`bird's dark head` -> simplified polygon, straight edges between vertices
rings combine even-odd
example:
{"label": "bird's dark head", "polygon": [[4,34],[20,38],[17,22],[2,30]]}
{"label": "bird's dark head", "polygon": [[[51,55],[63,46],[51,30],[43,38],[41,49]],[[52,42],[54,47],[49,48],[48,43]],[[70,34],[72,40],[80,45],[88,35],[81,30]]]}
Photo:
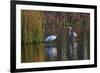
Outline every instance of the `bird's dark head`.
{"label": "bird's dark head", "polygon": [[57,33],[53,34],[57,37],[58,36]]}
{"label": "bird's dark head", "polygon": [[72,27],[68,27],[68,31],[72,31]]}

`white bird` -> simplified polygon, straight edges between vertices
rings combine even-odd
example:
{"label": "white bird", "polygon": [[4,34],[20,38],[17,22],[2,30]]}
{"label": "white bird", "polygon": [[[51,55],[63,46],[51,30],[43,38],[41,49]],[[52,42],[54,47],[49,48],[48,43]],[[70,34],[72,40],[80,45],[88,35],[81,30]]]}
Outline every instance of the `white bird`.
{"label": "white bird", "polygon": [[45,42],[52,41],[54,41],[55,40],[57,36],[53,35],[49,35],[51,36],[47,36],[45,40]]}
{"label": "white bird", "polygon": [[77,33],[74,31],[72,31],[72,27],[68,27],[69,31],[69,35],[73,35],[73,37],[77,37]]}
{"label": "white bird", "polygon": [[77,37],[77,33],[75,32],[73,32],[73,36],[76,37]]}

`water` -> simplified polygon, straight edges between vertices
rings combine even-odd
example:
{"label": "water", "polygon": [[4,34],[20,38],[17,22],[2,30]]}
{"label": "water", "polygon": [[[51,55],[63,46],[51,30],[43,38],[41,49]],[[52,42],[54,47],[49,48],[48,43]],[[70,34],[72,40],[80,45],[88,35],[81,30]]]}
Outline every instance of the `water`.
{"label": "water", "polygon": [[21,61],[24,62],[39,62],[54,61],[62,61],[77,60],[84,60],[89,59],[89,51],[87,49],[86,43],[83,45],[86,47],[81,47],[79,43],[75,41],[75,42],[68,44],[57,45],[57,43],[32,43],[24,44],[22,45],[21,56]]}

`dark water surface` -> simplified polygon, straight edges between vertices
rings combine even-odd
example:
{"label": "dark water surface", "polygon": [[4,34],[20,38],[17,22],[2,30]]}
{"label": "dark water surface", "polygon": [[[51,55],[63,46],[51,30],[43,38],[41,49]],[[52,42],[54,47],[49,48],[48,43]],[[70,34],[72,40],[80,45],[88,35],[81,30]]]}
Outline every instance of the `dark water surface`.
{"label": "dark water surface", "polygon": [[35,44],[29,43],[31,44],[27,43],[29,44],[23,44],[22,47],[21,53],[22,57],[21,55],[21,61],[24,62],[39,62],[54,61],[61,61],[76,60],[82,60],[89,59],[89,50],[88,50],[87,46],[82,48],[77,42],[73,42],[72,44],[68,44],[68,47],[66,44],[60,45],[59,45],[52,43],[44,43],[46,44],[42,43]]}

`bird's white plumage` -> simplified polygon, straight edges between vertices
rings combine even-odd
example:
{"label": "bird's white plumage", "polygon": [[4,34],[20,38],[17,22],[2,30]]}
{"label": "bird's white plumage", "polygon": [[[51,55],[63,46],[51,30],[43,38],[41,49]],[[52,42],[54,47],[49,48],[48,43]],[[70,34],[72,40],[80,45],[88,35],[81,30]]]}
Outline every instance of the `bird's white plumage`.
{"label": "bird's white plumage", "polygon": [[51,36],[47,36],[45,40],[46,42],[55,40],[56,38],[56,36],[54,35],[49,35]]}
{"label": "bird's white plumage", "polygon": [[73,36],[76,37],[77,37],[77,33],[75,32],[73,32]]}
{"label": "bird's white plumage", "polygon": [[72,31],[72,27],[68,27],[69,31],[69,35],[74,35],[72,36],[77,37],[77,33],[75,31],[71,32]]}

